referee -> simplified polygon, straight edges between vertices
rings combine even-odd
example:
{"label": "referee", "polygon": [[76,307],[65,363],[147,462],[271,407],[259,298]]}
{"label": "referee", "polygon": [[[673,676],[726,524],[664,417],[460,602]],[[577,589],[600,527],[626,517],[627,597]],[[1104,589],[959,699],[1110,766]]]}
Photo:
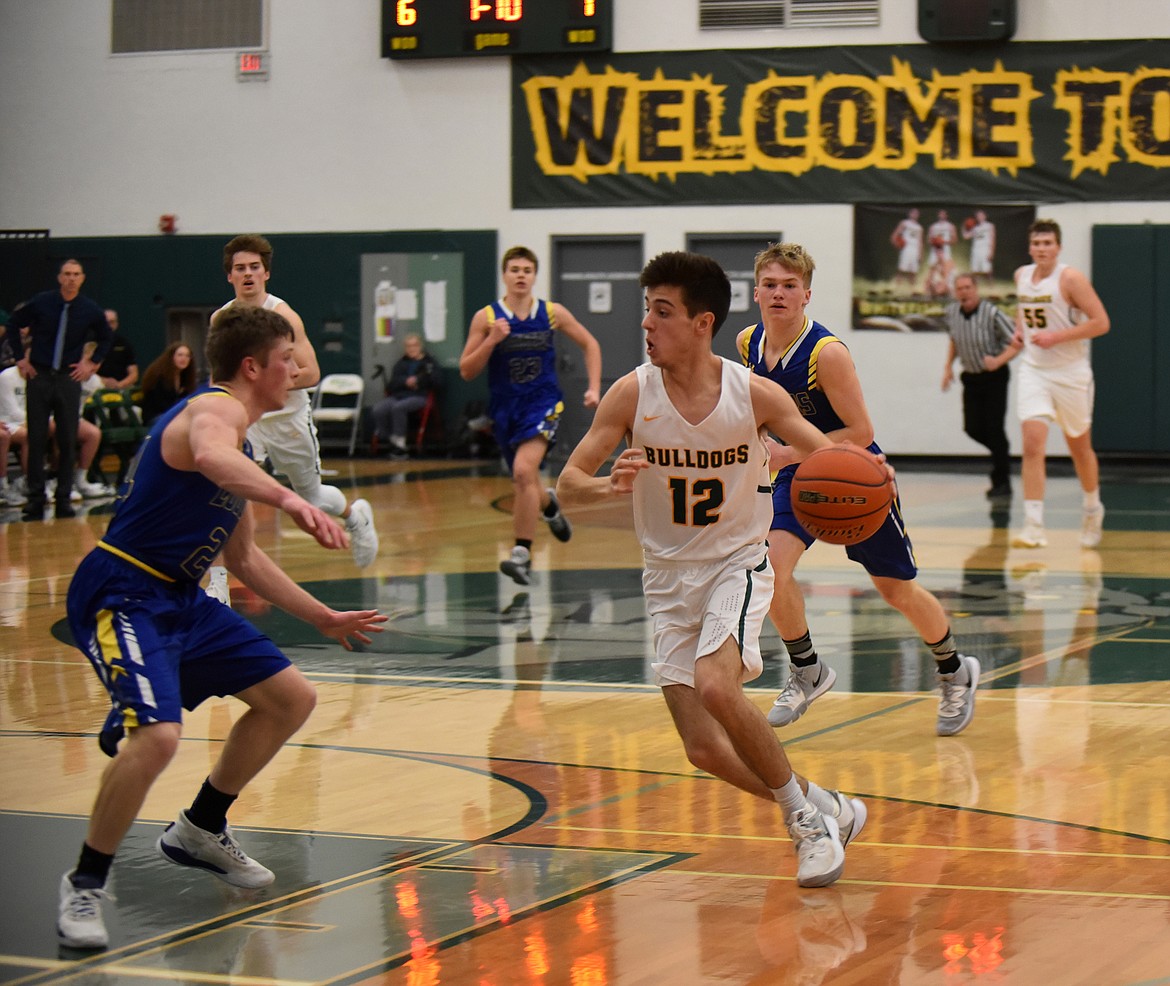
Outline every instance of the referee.
{"label": "referee", "polygon": [[993,303],[980,297],[975,278],[968,272],[955,277],[954,292],[957,300],[950,302],[944,310],[944,318],[950,338],[941,389],[947,391],[954,379],[952,367],[956,357],[960,360],[962,371],[964,430],[969,437],[987,448],[991,454],[990,488],[986,495],[992,499],[1011,498],[1009,445],[1004,423],[1006,413],[1009,372],[1007,364],[1020,350],[1013,342],[1014,326],[1012,320]]}

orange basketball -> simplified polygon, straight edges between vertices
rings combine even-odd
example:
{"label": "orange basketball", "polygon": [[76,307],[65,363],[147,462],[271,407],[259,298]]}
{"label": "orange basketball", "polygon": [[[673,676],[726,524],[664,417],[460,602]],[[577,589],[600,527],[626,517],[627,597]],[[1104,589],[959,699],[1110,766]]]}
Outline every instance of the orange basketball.
{"label": "orange basketball", "polygon": [[947,245],[947,237],[940,235],[935,235],[930,238],[930,244],[938,249]]}
{"label": "orange basketball", "polygon": [[818,449],[799,464],[791,482],[791,505],[796,518],[810,535],[828,543],[843,545],[857,544],[871,537],[883,524],[889,512],[893,497],[893,488],[885,466],[870,452],[858,446],[843,444]]}

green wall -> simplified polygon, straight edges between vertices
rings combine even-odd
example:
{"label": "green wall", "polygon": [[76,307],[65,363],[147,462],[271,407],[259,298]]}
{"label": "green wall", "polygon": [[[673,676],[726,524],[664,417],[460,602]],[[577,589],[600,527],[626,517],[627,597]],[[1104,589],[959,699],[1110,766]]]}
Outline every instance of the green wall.
{"label": "green wall", "polygon": [[[218,307],[233,296],[222,268],[222,248],[235,233],[203,236],[92,237],[0,242],[0,306],[10,310],[17,301],[41,290],[53,288],[60,261],[73,257],[83,262],[87,277],[82,293],[119,312],[120,329],[132,343],[143,368],[165,348],[167,309],[178,307]],[[270,234],[273,251],[271,290],[297,309],[317,350],[322,372],[353,372],[361,366],[361,309],[360,256],[364,253],[415,252],[461,252],[464,256],[464,309],[468,323],[475,309],[497,296],[497,233],[493,230],[435,231]],[[486,375],[464,383],[453,369],[446,374],[444,397],[445,421],[453,424],[468,399],[487,399]],[[340,351],[325,351],[322,324],[340,321],[344,332],[328,338],[342,343]]]}

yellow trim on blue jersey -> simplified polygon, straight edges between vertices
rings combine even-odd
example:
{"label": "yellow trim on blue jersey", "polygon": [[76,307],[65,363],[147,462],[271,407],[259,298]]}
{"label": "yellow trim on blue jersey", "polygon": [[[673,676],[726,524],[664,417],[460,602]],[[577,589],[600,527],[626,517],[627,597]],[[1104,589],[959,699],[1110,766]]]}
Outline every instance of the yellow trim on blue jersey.
{"label": "yellow trim on blue jersey", "polygon": [[555,331],[557,329],[555,313],[551,302],[547,300],[543,300],[539,303],[543,305],[550,328]]}
{"label": "yellow trim on blue jersey", "polygon": [[826,336],[817,342],[814,347],[809,356],[808,365],[808,386],[810,390],[816,389],[816,385],[818,366],[818,359],[820,350],[827,344],[836,341],[840,341],[834,336]]}
{"label": "yellow trim on blue jersey", "polygon": [[99,541],[97,546],[132,564],[153,576],[168,583],[175,583],[177,580],[162,573],[133,557],[127,553],[103,541]]}
{"label": "yellow trim on blue jersey", "polygon": [[213,385],[210,389],[192,394],[187,400],[188,404],[192,403],[199,399],[210,396],[223,396],[238,400],[240,399],[235,395],[224,389]]}

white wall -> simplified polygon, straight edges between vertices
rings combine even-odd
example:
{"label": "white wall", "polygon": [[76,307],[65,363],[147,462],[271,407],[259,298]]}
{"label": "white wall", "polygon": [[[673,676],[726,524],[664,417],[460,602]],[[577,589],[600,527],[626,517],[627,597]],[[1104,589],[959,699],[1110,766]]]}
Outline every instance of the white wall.
{"label": "white wall", "polygon": [[[686,232],[779,230],[805,244],[819,263],[810,313],[844,335],[855,356],[882,444],[895,453],[980,453],[981,449],[962,435],[957,394],[938,393],[945,339],[850,332],[852,207],[844,205],[514,210],[510,208],[510,75],[507,61],[390,62],[379,57],[379,4],[365,0],[269,0],[270,81],[238,83],[232,53],[110,56],[108,0],[0,0],[0,229],[49,227],[55,236],[151,235],[162,213],[176,213],[181,234],[455,228],[498,229],[502,244],[525,242],[545,256],[553,234],[641,232],[649,255],[683,246]],[[618,51],[919,43],[913,0],[883,0],[882,26],[876,29],[698,32],[696,0],[615,0],[615,47]],[[1125,0],[1102,18],[1097,0],[1020,0],[1017,41],[1070,40],[1077,24],[1092,24],[1094,39],[1143,37],[1166,20],[1165,0]],[[1065,230],[1064,260],[1088,271],[1091,225],[1101,223],[1170,222],[1170,195],[1165,202],[1045,205]]]}

